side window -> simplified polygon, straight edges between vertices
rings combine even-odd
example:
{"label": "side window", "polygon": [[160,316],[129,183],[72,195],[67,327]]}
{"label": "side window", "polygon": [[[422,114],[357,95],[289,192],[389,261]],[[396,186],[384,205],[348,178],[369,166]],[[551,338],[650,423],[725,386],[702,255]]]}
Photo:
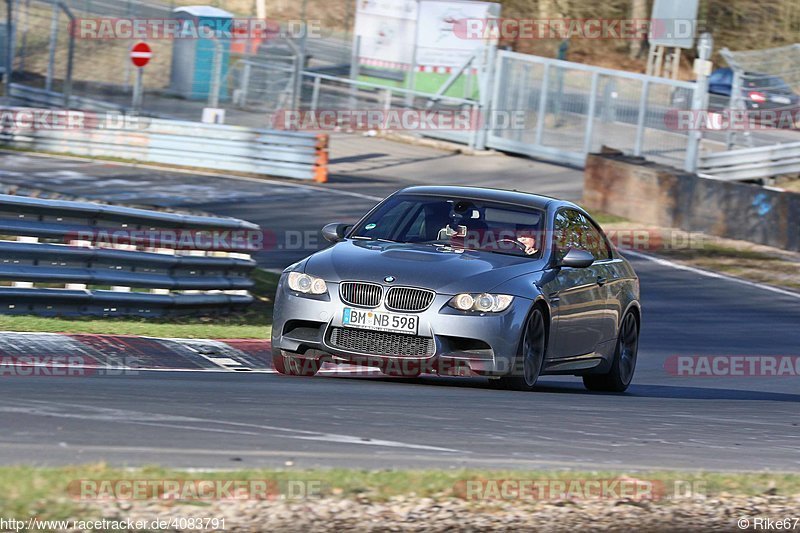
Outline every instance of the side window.
{"label": "side window", "polygon": [[553,242],[554,242],[554,253],[557,260],[561,260],[570,248],[581,249],[592,253],[596,260],[606,260],[610,258],[610,251],[602,234],[584,215],[577,211],[570,209],[565,209],[558,212],[555,219]]}
{"label": "side window", "polygon": [[558,212],[555,219],[553,240],[555,260],[560,261],[570,248],[577,248],[584,249],[581,243],[580,239],[582,224],[582,218],[578,212],[570,209],[565,209]]}
{"label": "side window", "polygon": [[611,255],[606,241],[604,237],[595,225],[588,219],[584,215],[580,214],[581,218],[584,222],[583,228],[584,232],[584,249],[592,253],[596,260],[605,260],[610,259]]}

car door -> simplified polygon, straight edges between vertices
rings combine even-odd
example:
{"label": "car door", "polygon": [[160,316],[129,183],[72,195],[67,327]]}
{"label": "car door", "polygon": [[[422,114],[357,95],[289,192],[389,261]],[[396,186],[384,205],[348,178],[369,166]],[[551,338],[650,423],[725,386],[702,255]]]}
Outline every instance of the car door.
{"label": "car door", "polygon": [[594,255],[595,261],[590,268],[598,283],[601,295],[605,303],[602,311],[598,313],[598,319],[602,321],[601,327],[601,342],[616,341],[619,316],[618,302],[619,291],[621,290],[619,273],[622,260],[614,257],[610,243],[598,225],[584,214],[580,214],[583,221],[584,243],[587,250]]}
{"label": "car door", "polygon": [[[554,271],[551,280],[543,287],[550,302],[553,312],[555,331],[554,341],[551,345],[553,359],[579,356],[595,352],[598,346],[609,335],[608,291],[605,277],[607,273],[603,262],[610,257],[600,255],[599,261],[587,268],[562,267]],[[593,226],[580,212],[573,209],[561,209],[555,214],[553,237],[554,255],[558,261],[570,248],[579,248],[594,253],[600,253],[592,240],[597,237],[592,232]]]}

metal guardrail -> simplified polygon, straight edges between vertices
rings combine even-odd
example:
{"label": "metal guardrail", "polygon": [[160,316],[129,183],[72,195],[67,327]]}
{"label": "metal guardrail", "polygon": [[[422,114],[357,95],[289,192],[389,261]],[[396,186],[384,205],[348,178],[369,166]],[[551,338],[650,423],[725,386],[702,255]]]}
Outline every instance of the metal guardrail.
{"label": "metal guardrail", "polygon": [[251,235],[261,235],[258,226],[238,219],[185,215],[90,203],[0,195],[0,314],[13,314],[121,316],[125,315],[156,316],[169,314],[224,313],[246,306],[254,300],[248,291],[254,284],[249,275],[256,265],[249,255],[257,246]]}
{"label": "metal guardrail", "polygon": [[[190,167],[310,180],[321,182],[327,181],[328,147],[328,136],[324,134],[258,129],[226,125],[126,116],[84,115],[86,127],[51,128],[21,127],[17,122],[0,124],[0,143],[16,147],[87,156],[103,156]],[[4,108],[3,112],[24,112],[25,108]],[[29,110],[33,112],[43,112],[47,110]]]}
{"label": "metal guardrail", "polygon": [[729,181],[759,179],[769,178],[785,174],[791,174],[800,172],[800,142],[790,143],[726,151],[701,155],[699,163],[699,173],[710,177]]}
{"label": "metal guardrail", "polygon": [[[48,107],[59,108],[65,106],[65,95],[60,92],[15,83],[10,84],[10,96],[16,100],[21,101],[25,104]],[[126,106],[118,105],[110,102],[74,95],[69,96],[69,103],[72,108],[96,111],[109,111],[124,112]]]}

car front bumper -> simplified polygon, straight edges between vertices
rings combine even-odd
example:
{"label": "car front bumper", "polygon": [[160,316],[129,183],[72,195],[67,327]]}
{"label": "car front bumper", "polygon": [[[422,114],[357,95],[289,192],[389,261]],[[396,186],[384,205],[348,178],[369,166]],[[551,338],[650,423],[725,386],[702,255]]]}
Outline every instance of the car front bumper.
{"label": "car front bumper", "polygon": [[[279,284],[275,304],[272,341],[272,350],[283,350],[296,356],[340,363],[347,363],[381,367],[392,375],[394,369],[418,368],[421,372],[451,375],[502,375],[509,372],[519,345],[520,335],[533,301],[516,296],[508,309],[500,313],[461,312],[446,305],[453,295],[437,294],[432,304],[424,312],[400,314],[420,315],[417,338],[399,333],[388,335],[396,342],[405,344],[430,339],[426,352],[400,355],[390,350],[379,349],[366,352],[343,348],[334,341],[344,331],[349,334],[362,334],[369,331],[342,326],[344,307],[352,307],[340,300],[338,283],[328,283],[328,293],[320,297],[306,297],[287,289],[284,276]],[[387,337],[379,334],[368,336],[373,339]],[[374,311],[388,312],[382,306]]]}

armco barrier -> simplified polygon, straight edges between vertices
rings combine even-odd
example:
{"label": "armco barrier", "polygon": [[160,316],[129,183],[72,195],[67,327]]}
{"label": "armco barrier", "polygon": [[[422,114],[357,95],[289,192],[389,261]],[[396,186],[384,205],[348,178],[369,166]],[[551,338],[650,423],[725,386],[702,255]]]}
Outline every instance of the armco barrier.
{"label": "armco barrier", "polygon": [[589,155],[585,171],[584,204],[587,208],[627,218],[634,221],[752,242],[789,250],[800,251],[800,194],[761,187],[754,185],[700,177],[671,168],[614,152]]}
{"label": "armco barrier", "polygon": [[168,314],[224,313],[250,304],[253,299],[247,290],[254,285],[249,275],[256,265],[248,254],[258,247],[257,237],[261,234],[257,225],[235,219],[185,215],[89,203],[0,195],[0,314],[78,315],[129,315],[156,316]]}
{"label": "armco barrier", "polygon": [[710,153],[701,156],[699,162],[699,172],[718,179],[727,180],[747,180],[762,179],[788,174],[795,174],[800,172],[800,142],[788,143]]}
{"label": "armco barrier", "polygon": [[[237,126],[149,118],[128,117],[86,113],[81,115],[84,127],[73,127],[61,129],[57,127],[20,127],[19,121],[5,120],[0,125],[0,145],[59,153],[89,156],[114,157],[148,162],[289,178],[312,180],[323,182],[327,180],[327,166],[328,136],[324,134],[255,129]],[[11,117],[26,113],[43,113],[47,110],[17,108],[3,108],[2,113]]]}

